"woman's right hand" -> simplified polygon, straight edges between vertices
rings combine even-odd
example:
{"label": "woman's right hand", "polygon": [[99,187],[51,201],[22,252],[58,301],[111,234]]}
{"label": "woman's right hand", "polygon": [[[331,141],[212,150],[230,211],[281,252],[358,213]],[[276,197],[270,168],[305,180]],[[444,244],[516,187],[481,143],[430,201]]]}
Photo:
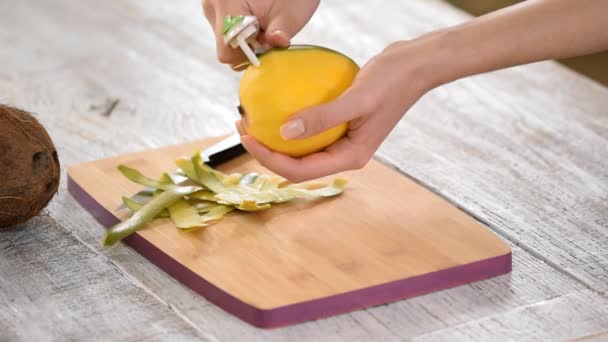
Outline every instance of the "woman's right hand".
{"label": "woman's right hand", "polygon": [[215,33],[217,57],[220,62],[228,64],[234,67],[248,60],[240,49],[236,49],[224,44],[222,31],[225,16],[250,15],[256,16],[260,24],[261,31],[257,38],[263,48],[278,47],[285,47],[289,46],[291,38],[300,31],[313,15],[319,4],[319,0],[303,0],[293,1],[271,0],[203,0],[202,3],[205,15],[212,27]]}

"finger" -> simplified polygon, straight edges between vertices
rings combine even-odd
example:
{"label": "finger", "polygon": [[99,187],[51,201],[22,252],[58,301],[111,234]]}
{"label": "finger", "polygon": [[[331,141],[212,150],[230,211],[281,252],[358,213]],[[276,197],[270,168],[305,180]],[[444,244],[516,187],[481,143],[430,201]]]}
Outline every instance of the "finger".
{"label": "finger", "polygon": [[273,172],[293,182],[300,182],[314,179],[334,174],[340,172],[360,167],[358,161],[353,159],[353,147],[348,138],[344,138],[337,142],[328,150],[312,154],[302,158],[293,158],[270,150],[251,136],[245,135],[241,137],[241,141],[246,150],[261,164]]}
{"label": "finger", "polygon": [[214,24],[215,22],[216,12],[214,7],[210,0],[202,0],[201,2],[202,4],[203,12],[208,21],[211,25],[212,29],[216,26]]}
{"label": "finger", "polygon": [[238,133],[242,136],[246,134],[246,131],[242,120],[237,120],[235,123],[236,128]]}
{"label": "finger", "polygon": [[265,33],[265,40],[268,44],[272,46],[283,47],[288,47],[290,44],[291,36],[281,29],[276,28],[269,30]]}
{"label": "finger", "polygon": [[255,49],[255,54],[258,55],[262,54],[267,51],[273,48],[273,45],[266,41],[264,34],[263,33],[259,35],[257,39],[258,45]]}
{"label": "finger", "polygon": [[309,1],[277,2],[272,6],[268,15],[269,20],[265,28],[265,38],[267,42],[273,46],[285,47],[289,46],[291,40],[303,27],[308,21],[319,5],[319,0],[315,1]]}
{"label": "finger", "polygon": [[265,33],[260,33],[256,38],[257,41],[261,50],[257,51],[255,52],[263,52],[268,50],[272,48],[272,46],[266,39]]}
{"label": "finger", "polygon": [[221,10],[211,1],[207,0],[203,0],[202,3],[204,14],[214,33],[216,42],[216,52],[218,60],[222,63],[229,63],[236,64],[244,62],[246,60],[246,56],[239,51],[236,51],[230,47],[224,44],[223,35],[221,32],[223,28],[223,19],[221,15]]}
{"label": "finger", "polygon": [[224,38],[222,32],[223,23],[218,25],[216,22],[216,47],[217,59],[222,63],[227,64],[238,65],[243,63],[247,61],[247,57],[240,49],[236,48],[232,48],[231,46],[224,43]]}
{"label": "finger", "polygon": [[264,40],[269,44],[273,46],[284,47],[289,46],[291,38],[294,36],[297,31],[293,28],[293,20],[290,20],[286,14],[282,13],[277,13],[272,15],[268,25],[265,30],[264,35]]}
{"label": "finger", "polygon": [[371,95],[359,89],[351,88],[336,99],[328,103],[308,108],[291,116],[287,122],[281,126],[280,131],[281,135],[285,140],[296,139],[301,139],[313,136],[339,125],[369,114],[376,110],[376,106],[371,99]]}

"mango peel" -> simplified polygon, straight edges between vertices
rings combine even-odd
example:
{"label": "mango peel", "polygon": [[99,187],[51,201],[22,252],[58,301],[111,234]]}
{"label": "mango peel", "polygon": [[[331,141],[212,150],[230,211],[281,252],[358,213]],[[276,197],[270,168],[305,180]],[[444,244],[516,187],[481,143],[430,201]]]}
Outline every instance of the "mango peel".
{"label": "mango peel", "polygon": [[[312,199],[337,196],[343,193],[347,183],[345,179],[337,177],[331,184],[319,181],[314,181],[292,184],[277,176],[254,173],[238,173],[226,174],[212,168],[203,162],[199,150],[190,158],[180,158],[175,161],[180,169],[172,174],[163,173],[159,179],[150,178],[133,168],[123,165],[117,167],[120,173],[134,183],[148,187],[145,192],[141,191],[131,198],[123,197],[123,204],[133,213],[130,217],[110,228],[107,232],[103,242],[104,246],[110,246],[143,228],[149,223],[158,218],[170,218],[177,227],[186,233],[208,226],[212,221],[218,221],[225,215],[233,211],[251,212],[269,209],[273,205],[297,199]],[[175,174],[183,175],[184,180],[177,182],[173,181]],[[143,199],[138,201],[135,197]]]}

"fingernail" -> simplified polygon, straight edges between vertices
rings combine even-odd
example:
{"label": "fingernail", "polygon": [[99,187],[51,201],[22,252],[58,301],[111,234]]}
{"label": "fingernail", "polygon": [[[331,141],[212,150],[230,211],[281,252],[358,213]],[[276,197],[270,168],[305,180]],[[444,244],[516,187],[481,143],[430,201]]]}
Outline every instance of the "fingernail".
{"label": "fingernail", "polygon": [[279,37],[279,38],[281,41],[281,45],[288,45],[289,43],[289,38],[285,32],[281,30],[278,29],[271,32],[272,37],[273,36]]}
{"label": "fingernail", "polygon": [[304,122],[300,119],[295,119],[281,126],[280,131],[281,136],[286,140],[297,138],[305,132]]}

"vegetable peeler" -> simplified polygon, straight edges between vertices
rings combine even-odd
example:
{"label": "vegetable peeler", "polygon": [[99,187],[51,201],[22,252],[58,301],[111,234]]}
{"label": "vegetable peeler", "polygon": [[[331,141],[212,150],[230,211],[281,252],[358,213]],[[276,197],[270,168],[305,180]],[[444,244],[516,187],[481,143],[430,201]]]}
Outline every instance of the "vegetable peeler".
{"label": "vegetable peeler", "polygon": [[224,36],[224,41],[225,45],[229,45],[233,48],[239,47],[247,57],[252,65],[256,67],[260,66],[260,62],[256,55],[261,49],[261,47],[256,38],[260,28],[258,20],[255,16],[226,16],[224,19],[224,26],[222,32]]}

